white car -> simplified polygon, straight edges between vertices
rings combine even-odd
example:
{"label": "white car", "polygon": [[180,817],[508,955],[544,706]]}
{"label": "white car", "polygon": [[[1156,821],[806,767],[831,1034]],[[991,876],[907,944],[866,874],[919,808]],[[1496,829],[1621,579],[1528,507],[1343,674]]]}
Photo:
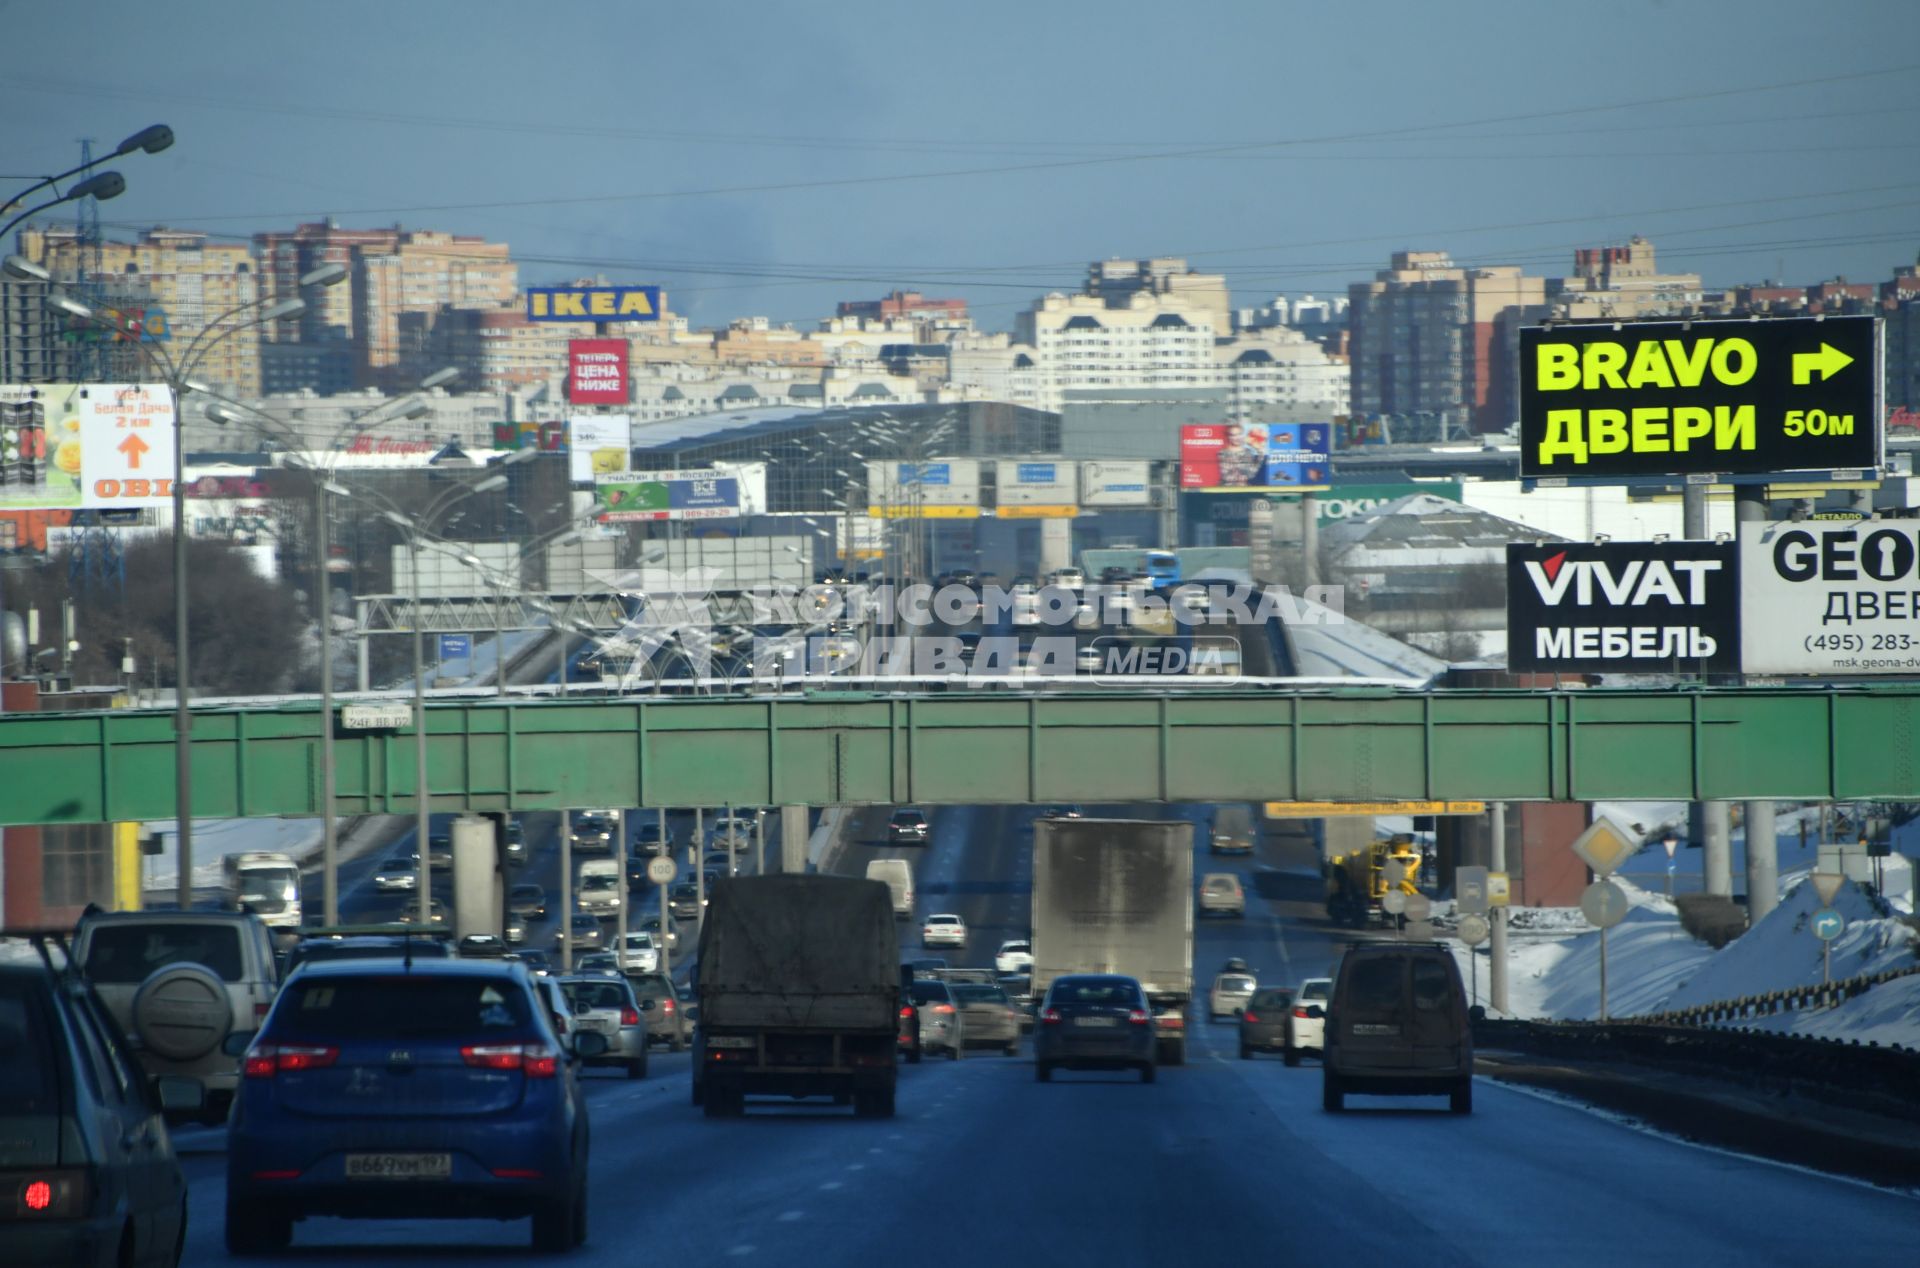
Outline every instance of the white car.
{"label": "white car", "polygon": [[1050,577],[1050,583],[1057,586],[1077,589],[1085,585],[1085,573],[1077,567],[1066,567],[1054,571]]}
{"label": "white car", "polygon": [[1011,940],[1002,943],[995,955],[995,969],[997,973],[1004,974],[1031,973],[1033,965],[1033,958],[1029,940]]}
{"label": "white car", "polygon": [[923,948],[948,947],[965,950],[967,942],[967,930],[963,920],[958,914],[930,914],[923,923],[922,938]]}
{"label": "white car", "polygon": [[373,875],[374,888],[379,892],[407,892],[416,889],[418,884],[418,862],[404,857],[394,857],[383,862]]}
{"label": "white car", "polygon": [[628,932],[625,937],[625,944],[616,950],[622,970],[629,974],[658,973],[660,954],[652,934],[647,932]]}
{"label": "white car", "polygon": [[[1285,1055],[1287,1064],[1296,1064],[1302,1051],[1311,1051],[1317,1056],[1323,1052],[1326,1009],[1329,1005],[1332,989],[1332,978],[1320,977],[1306,979],[1297,987],[1289,1021],[1288,1045]],[[1318,1009],[1320,1016],[1311,1016],[1310,1011]]]}

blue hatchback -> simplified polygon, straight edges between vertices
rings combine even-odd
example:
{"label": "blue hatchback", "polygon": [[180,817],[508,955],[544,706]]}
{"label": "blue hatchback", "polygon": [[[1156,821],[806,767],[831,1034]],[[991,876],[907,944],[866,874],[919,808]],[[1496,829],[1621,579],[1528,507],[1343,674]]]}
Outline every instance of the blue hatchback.
{"label": "blue hatchback", "polygon": [[545,1250],[566,1250],[585,1240],[588,1120],[571,1059],[604,1051],[605,1037],[583,1033],[571,1055],[557,1038],[525,966],[509,960],[391,960],[313,962],[291,976],[246,1054],[229,1130],[226,1243],[237,1254],[287,1246],[295,1220],[307,1216],[533,1218],[533,1244]]}

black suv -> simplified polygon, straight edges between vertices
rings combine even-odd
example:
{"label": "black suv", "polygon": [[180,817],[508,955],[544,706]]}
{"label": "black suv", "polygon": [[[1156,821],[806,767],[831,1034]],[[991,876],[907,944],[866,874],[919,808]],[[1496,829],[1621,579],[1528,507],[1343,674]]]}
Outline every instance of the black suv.
{"label": "black suv", "polygon": [[184,1244],[187,1214],[185,1181],[163,1120],[163,1110],[190,1114],[201,1109],[205,1093],[195,1078],[146,1079],[110,1014],[67,958],[63,941],[46,935],[34,937],[35,953],[0,962],[0,1117],[13,1129],[0,1136],[0,1264],[178,1264]]}

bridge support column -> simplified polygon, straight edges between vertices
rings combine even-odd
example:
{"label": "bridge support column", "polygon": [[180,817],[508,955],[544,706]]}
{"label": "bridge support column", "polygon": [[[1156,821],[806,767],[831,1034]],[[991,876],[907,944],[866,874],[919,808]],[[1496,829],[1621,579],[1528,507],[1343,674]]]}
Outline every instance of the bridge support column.
{"label": "bridge support column", "polygon": [[810,836],[809,814],[807,805],[789,805],[781,806],[781,872],[797,874],[806,872],[808,847]]}
{"label": "bridge support column", "polygon": [[1778,882],[1777,835],[1775,805],[1772,801],[1747,801],[1745,805],[1746,865],[1745,873],[1750,928],[1766,916],[1777,904]]}
{"label": "bridge support column", "polygon": [[1730,803],[1722,801],[1700,803],[1699,807],[1702,826],[1704,889],[1710,895],[1731,896]]}
{"label": "bridge support column", "polygon": [[[1489,1000],[1491,1011],[1496,1015],[1506,1015],[1508,1008],[1508,950],[1507,907],[1495,906],[1489,910],[1490,941]],[[1506,807],[1504,802],[1496,801],[1490,805],[1491,821],[1489,871],[1499,873],[1506,872]]]}

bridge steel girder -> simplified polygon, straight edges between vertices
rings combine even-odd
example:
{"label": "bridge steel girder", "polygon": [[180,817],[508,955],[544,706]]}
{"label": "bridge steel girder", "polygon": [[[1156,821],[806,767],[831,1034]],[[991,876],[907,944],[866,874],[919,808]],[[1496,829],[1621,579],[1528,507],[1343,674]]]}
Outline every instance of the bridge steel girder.
{"label": "bridge steel girder", "polygon": [[[444,812],[707,805],[1382,800],[1920,800],[1920,684],[1846,689],[1318,691],[955,693],[906,696],[818,692],[805,695],[531,701],[463,700],[428,707],[430,809]],[[0,715],[0,824],[130,821],[175,818],[171,712]],[[318,705],[306,700],[273,707],[195,710],[192,763],[195,817],[318,816],[321,781]],[[336,731],[337,814],[413,812],[413,732]]]}

